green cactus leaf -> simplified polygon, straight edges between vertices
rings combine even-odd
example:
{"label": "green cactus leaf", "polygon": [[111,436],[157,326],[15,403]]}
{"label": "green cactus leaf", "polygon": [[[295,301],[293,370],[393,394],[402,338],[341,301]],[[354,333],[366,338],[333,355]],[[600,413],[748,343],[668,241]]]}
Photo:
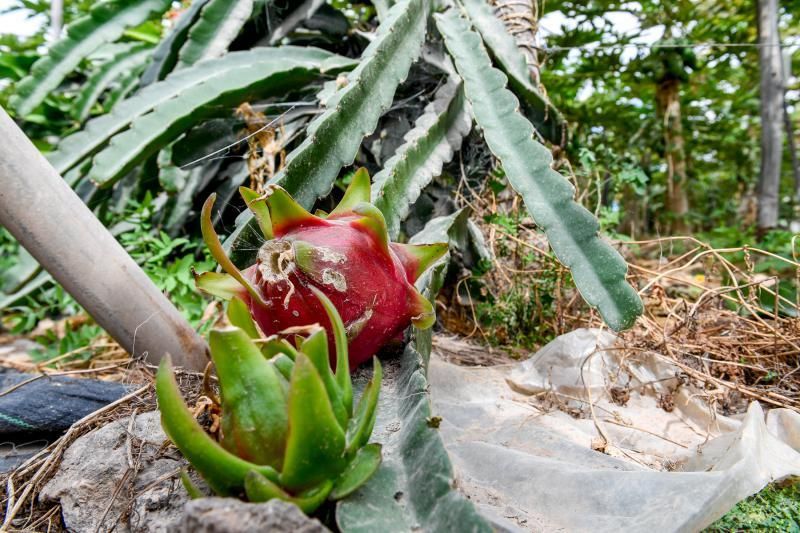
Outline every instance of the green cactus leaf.
{"label": "green cactus leaf", "polygon": [[253,319],[248,306],[243,299],[235,295],[228,304],[226,314],[229,321],[232,325],[242,330],[252,339],[260,339],[261,335]]}
{"label": "green cactus leaf", "polygon": [[278,472],[271,467],[257,465],[244,460],[228,452],[206,433],[194,418],[184,402],[175,378],[168,355],[162,360],[156,378],[156,389],[162,425],[166,434],[215,492],[221,495],[235,495],[243,488],[246,474],[253,469],[270,480],[278,481]]}
{"label": "green cactus leaf", "polygon": [[193,0],[190,5],[179,17],[172,28],[157,46],[153,53],[152,60],[150,64],[142,75],[140,81],[140,86],[144,87],[165,78],[174,68],[177,62],[179,50],[186,40],[189,32],[208,0]]}
{"label": "green cactus leaf", "polygon": [[30,278],[18,289],[5,293],[0,293],[0,309],[4,309],[15,304],[33,293],[37,290],[49,284],[54,282],[52,276],[46,271],[39,269],[34,272],[34,276]]}
{"label": "green cactus leaf", "polygon": [[364,484],[375,472],[379,467],[382,459],[381,444],[368,444],[358,450],[355,456],[345,470],[336,481],[335,485],[330,495],[331,500],[338,500],[347,497]]}
{"label": "green cactus leaf", "polygon": [[[164,80],[148,86],[133,96],[118,103],[111,112],[88,121],[83,129],[63,139],[55,152],[48,155],[49,162],[62,174],[102,148],[115,134],[155,113],[155,121],[151,118],[127,133],[114,151],[120,156],[130,150],[137,151],[138,142],[131,146],[124,145],[140,138],[138,133],[134,140],[133,131],[142,130],[143,139],[149,133],[163,138],[154,144],[159,148],[178,135],[195,122],[185,117],[192,114],[198,120],[208,118],[217,113],[228,113],[228,104],[236,105],[249,96],[263,95],[262,89],[276,82],[312,78],[319,72],[336,72],[354,67],[355,61],[312,47],[284,46],[273,48],[255,48],[251,50],[229,53],[223,58],[203,61],[191,67],[174,72]],[[97,170],[104,182],[111,174]],[[106,164],[113,167],[113,159]]]}
{"label": "green cactus leaf", "polygon": [[270,181],[282,186],[303,206],[310,209],[315,201],[329,192],[342,167],[352,163],[364,137],[374,131],[379,118],[391,105],[397,87],[406,77],[412,63],[419,55],[425,36],[430,7],[430,0],[400,0],[389,12],[379,27],[374,38],[362,55],[357,68],[347,77],[347,84],[340,88],[329,100],[325,111],[309,125],[307,137],[302,144],[288,155],[286,167]]}
{"label": "green cactus leaf", "polygon": [[238,282],[247,292],[253,300],[262,305],[266,305],[261,294],[233,263],[228,257],[223,248],[218,236],[214,230],[213,223],[211,219],[212,209],[216,199],[216,194],[211,194],[204,204],[201,213],[201,230],[203,239],[209,250],[212,256],[219,264],[224,271]]}
{"label": "green cactus leaf", "polygon": [[191,171],[184,170],[173,162],[173,148],[174,144],[170,144],[161,149],[158,153],[156,160],[159,172],[158,177],[159,183],[163,190],[174,195],[179,195],[181,191],[185,190]]}
{"label": "green cactus leaf", "polygon": [[[224,76],[215,75],[197,85],[185,89],[176,98],[153,107],[152,111],[135,118],[128,129],[115,135],[106,147],[95,156],[89,175],[101,188],[111,186],[135,167],[188,129],[207,119],[227,113],[243,101],[281,95],[295,91],[318,78],[324,67],[322,62],[296,61],[290,56],[276,59],[274,57],[260,65],[252,64],[247,68],[227,70]],[[334,57],[327,53],[327,58]]]}
{"label": "green cactus leaf", "polygon": [[271,30],[268,42],[269,46],[273,46],[279,43],[289,36],[298,27],[315,15],[320,8],[326,5],[325,0],[304,0],[301,2],[294,2],[290,12],[286,13],[279,25]]}
{"label": "green cactus leaf", "polygon": [[348,415],[351,416],[353,411],[353,396],[352,383],[350,374],[347,339],[345,326],[339,314],[330,299],[316,287],[310,286],[310,288],[320,301],[328,317],[332,327],[334,338],[336,355],[335,376],[340,391],[342,402]]}
{"label": "green cactus leaf", "polygon": [[186,470],[187,469],[180,469],[180,477],[182,484],[187,492],[190,499],[196,499],[204,497],[204,495],[197,485],[191,480]]}
{"label": "green cactus leaf", "polygon": [[480,34],[501,69],[508,77],[509,86],[522,101],[524,113],[542,137],[553,144],[565,146],[567,138],[567,123],[563,117],[547,98],[532,84],[526,58],[520,50],[514,37],[509,33],[505,24],[494,14],[490,3],[485,0],[460,0],[470,20]]}
{"label": "green cactus leaf", "polygon": [[343,454],[345,446],[345,436],[333,412],[324,383],[314,365],[304,353],[298,353],[290,381],[289,404],[289,431],[284,459],[284,465],[280,478],[281,484],[291,490],[301,490],[310,488],[333,477],[345,467]]}
{"label": "green cactus leaf", "polygon": [[405,142],[385,164],[382,170],[374,176],[374,186],[372,192],[372,202],[384,215],[390,237],[395,239],[399,234],[401,221],[408,216],[411,205],[418,199],[422,189],[430,183],[433,178],[441,174],[443,165],[451,160],[455,151],[460,148],[463,137],[469,133],[473,121],[466,109],[463,88],[460,83],[451,82],[445,85],[438,91],[435,99],[425,109],[423,114],[416,120],[414,128],[404,136]]}
{"label": "green cactus leaf", "polygon": [[344,430],[347,426],[348,414],[342,402],[341,392],[337,383],[331,370],[328,346],[328,342],[326,330],[321,327],[316,331],[304,339],[299,347],[300,351],[307,355],[317,370],[325,386],[332,408],[340,427]]}
{"label": "green cactus leaf", "polygon": [[377,357],[373,357],[373,375],[366,387],[356,408],[355,413],[348,426],[346,436],[348,456],[352,456],[358,449],[367,444],[371,435],[374,426],[377,406],[382,380],[383,373],[381,364]]}
{"label": "green cactus leaf", "polygon": [[[367,482],[345,499],[337,501],[336,523],[343,533],[404,532],[411,530],[489,532],[494,530],[478,513],[473,504],[456,490],[453,469],[437,430],[427,425],[431,413],[425,369],[431,348],[431,332],[414,329],[411,342],[400,357],[385,362],[393,378],[383,385],[376,424],[380,428],[401,427],[400,432],[380,431],[373,438],[383,445],[383,460],[377,471]],[[423,230],[414,236],[413,242],[420,244],[455,240],[456,235],[467,232],[467,212],[462,210],[452,215],[431,220]],[[427,298],[434,299],[442,284],[447,265],[447,254],[422,276],[417,285]]]}
{"label": "green cactus leaf", "polygon": [[272,222],[269,209],[265,198],[257,192],[247,187],[240,187],[239,191],[243,199],[250,210],[255,216],[262,233],[266,240],[270,240],[274,238]]}
{"label": "green cactus leaf", "polygon": [[9,294],[23,287],[30,281],[41,271],[41,267],[33,256],[25,249],[25,248],[20,247],[13,262],[11,267],[0,273],[0,290],[5,293]]}
{"label": "green cactus leaf", "polygon": [[139,86],[139,78],[143,68],[147,65],[143,64],[141,69],[130,71],[117,80],[110,88],[102,103],[105,113],[109,113],[116,105],[120,101],[125,98]]}
{"label": "green cactus leaf", "polygon": [[93,72],[82,86],[81,90],[73,106],[72,117],[81,122],[85,121],[89,116],[93,107],[106,89],[113,83],[131,72],[139,72],[151,56],[152,48],[148,43],[132,43],[123,48],[104,62]]}
{"label": "green cactus leaf", "polygon": [[370,200],[370,191],[371,187],[370,178],[367,170],[362,167],[357,170],[352,177],[352,181],[346,190],[344,196],[334,210],[332,210],[326,217],[335,217],[339,215],[351,213],[354,207],[358,204],[363,202],[368,203]]}
{"label": "green cactus leaf", "polygon": [[233,277],[226,273],[210,272],[199,273],[194,272],[194,276],[196,287],[201,291],[225,300],[229,300],[246,292],[240,282]]}
{"label": "green cactus leaf", "polygon": [[223,446],[241,458],[262,465],[268,465],[278,470],[282,469],[282,463],[289,426],[287,411],[287,400],[275,369],[265,358],[249,336],[239,328],[213,329],[209,335],[210,349],[219,380],[223,409],[222,418]]}
{"label": "green cactus leaf", "polygon": [[482,129],[489,148],[501,162],[511,185],[522,197],[529,212],[546,234],[557,258],[571,270],[577,287],[588,304],[597,308],[608,325],[618,331],[630,327],[642,311],[642,303],[637,293],[625,280],[627,265],[618,252],[598,236],[599,225],[595,217],[574,200],[574,189],[564,177],[551,168],[552,158],[550,152],[533,138],[534,130],[530,122],[517,111],[518,101],[505,87],[506,77],[493,66],[479,36],[455,10],[451,9],[448,13],[435,15],[437,25],[465,83],[465,93],[477,123]]}
{"label": "green cactus leaf", "polygon": [[278,499],[292,503],[298,506],[304,513],[309,514],[313,513],[328,497],[333,487],[333,482],[329,480],[324,481],[319,486],[304,492],[296,496],[292,496],[265,477],[256,472],[252,472],[245,478],[245,490],[249,501],[255,503],[259,503],[268,501],[272,499]]}
{"label": "green cactus leaf", "polygon": [[237,36],[253,12],[254,0],[209,0],[201,9],[199,16],[189,29],[187,39],[179,51],[177,68],[185,68],[205,59],[217,58],[224,55],[230,45]]}
{"label": "green cactus leaf", "polygon": [[[29,75],[17,84],[15,93],[9,101],[10,107],[14,109],[20,117],[25,117],[34,111],[54,89],[56,89],[65,77],[74,71],[81,61],[104,44],[113,42],[120,38],[126,29],[134,27],[166,11],[171,4],[171,0],[144,0],[133,2],[122,0],[109,0],[95,3],[87,15],[66,26],[66,35],[52,46],[47,54],[42,56],[32,67]],[[63,173],[65,169],[58,169]]]}

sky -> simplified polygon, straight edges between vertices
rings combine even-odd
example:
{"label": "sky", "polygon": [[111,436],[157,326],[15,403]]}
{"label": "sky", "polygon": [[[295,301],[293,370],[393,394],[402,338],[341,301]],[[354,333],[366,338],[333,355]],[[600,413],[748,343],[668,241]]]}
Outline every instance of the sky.
{"label": "sky", "polygon": [[[21,10],[17,10],[10,13],[0,15],[0,33],[13,33],[24,36],[34,33],[45,21],[44,17],[28,18],[25,12]],[[546,13],[540,21],[540,35],[545,42],[548,35],[560,34],[562,26],[569,28],[575,27],[574,22],[566,17],[559,11]],[[638,22],[633,15],[623,12],[611,12],[606,15],[611,21],[617,30],[633,33],[638,31]],[[0,13],[16,4],[15,0],[0,0]],[[648,35],[643,38],[641,42],[652,42],[658,39],[661,35]]]}
{"label": "sky", "polygon": [[[657,26],[640,33],[640,26],[636,17],[629,12],[611,11],[603,15],[609,21],[614,30],[624,35],[637,35],[631,42],[643,44],[651,44],[662,38],[664,30],[663,26]],[[563,34],[563,28],[570,30],[574,29],[577,25],[573,19],[569,19],[561,11],[554,11],[545,14],[539,21],[539,35],[545,45],[547,45],[547,36]],[[624,50],[621,58],[624,63],[636,56],[636,47],[629,47]],[[598,28],[603,28],[606,22],[599,16],[594,22]],[[591,49],[592,45],[588,45],[586,49]],[[575,51],[573,55],[579,53]]]}
{"label": "sky", "polygon": [[28,36],[34,33],[41,25],[45,23],[45,17],[28,18],[26,10],[18,10],[8,13],[1,13],[17,4],[12,0],[0,0],[0,34],[6,34],[11,33],[23,36]]}

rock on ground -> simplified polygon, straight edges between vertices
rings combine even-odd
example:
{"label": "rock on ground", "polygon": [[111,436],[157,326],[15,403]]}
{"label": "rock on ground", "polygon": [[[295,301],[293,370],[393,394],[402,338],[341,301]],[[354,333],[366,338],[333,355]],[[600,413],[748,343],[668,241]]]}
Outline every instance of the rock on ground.
{"label": "rock on ground", "polygon": [[64,523],[69,530],[77,533],[101,531],[134,532],[165,532],[174,530],[180,520],[183,507],[189,498],[176,473],[187,463],[175,453],[165,453],[162,448],[167,438],[161,428],[158,411],[135,415],[132,425],[129,418],[118,420],[80,437],[66,450],[55,476],[42,488],[39,497],[41,501],[60,501]]}
{"label": "rock on ground", "polygon": [[69,531],[77,533],[94,533],[98,531],[113,531],[117,533],[172,533],[176,532],[207,533],[247,533],[259,531],[303,533],[315,533],[328,531],[320,522],[306,517],[295,505],[280,501],[252,504],[229,498],[203,498],[191,501],[179,478],[179,470],[189,465],[175,450],[164,446],[167,439],[161,427],[159,413],[154,411],[127,418],[115,421],[82,436],[69,446],[54,477],[42,488],[38,498],[43,501],[60,501],[64,523]]}
{"label": "rock on ground", "polygon": [[184,533],[250,533],[258,531],[267,531],[281,533],[321,533],[330,531],[318,521],[305,516],[299,508],[292,504],[278,500],[257,504],[247,503],[231,498],[202,498],[189,502],[185,507],[185,513],[179,532]]}

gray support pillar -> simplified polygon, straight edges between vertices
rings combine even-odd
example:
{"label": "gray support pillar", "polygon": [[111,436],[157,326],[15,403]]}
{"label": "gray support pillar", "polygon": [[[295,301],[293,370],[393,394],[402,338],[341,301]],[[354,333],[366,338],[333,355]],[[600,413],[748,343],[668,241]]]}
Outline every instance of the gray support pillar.
{"label": "gray support pillar", "polygon": [[192,328],[41,154],[2,108],[0,108],[0,222],[115,340],[133,356],[156,365],[167,352],[172,356],[174,364],[195,370],[202,370],[206,362],[206,343]]}

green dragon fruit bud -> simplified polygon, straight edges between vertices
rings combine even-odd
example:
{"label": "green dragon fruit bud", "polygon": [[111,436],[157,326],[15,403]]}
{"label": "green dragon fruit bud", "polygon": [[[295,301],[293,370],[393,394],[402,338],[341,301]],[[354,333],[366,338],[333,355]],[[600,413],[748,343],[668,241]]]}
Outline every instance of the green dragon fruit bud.
{"label": "green dragon fruit bud", "polygon": [[334,333],[311,289],[317,288],[331,300],[344,321],[351,367],[366,361],[388,342],[396,338],[411,324],[424,329],[436,321],[433,307],[414,286],[416,279],[448,250],[447,244],[412,245],[389,242],[385,220],[381,212],[370,202],[370,177],[363,168],[354,174],[352,181],[339,205],[328,214],[313,215],[297,204],[285,190],[273,185],[263,196],[244,187],[239,190],[257,220],[265,239],[255,264],[241,272],[227,257],[211,222],[211,210],[216,197],[212,195],[205,204],[201,224],[205,241],[225,273],[204,273],[196,277],[198,287],[203,291],[229,299],[237,297],[244,301],[264,335],[274,335],[294,327],[319,321],[326,329],[332,346]]}
{"label": "green dragon fruit bud", "polygon": [[[336,371],[331,370],[326,331],[318,323],[286,332],[295,335],[296,345],[276,336],[262,340],[243,299],[233,298],[226,313],[232,326],[211,331],[209,339],[211,355],[219,379],[222,415],[220,441],[215,440],[203,430],[184,403],[168,357],[163,360],[157,374],[156,388],[163,427],[167,435],[215,492],[223,496],[245,495],[249,501],[261,502],[276,498],[292,502],[309,514],[325,501],[344,498],[366,482],[376,471],[381,461],[380,444],[367,444],[374,425],[382,371],[379,361],[374,358],[374,374],[354,410],[344,324],[332,303],[320,290],[312,287],[310,292],[319,302],[334,330]],[[198,492],[192,487],[187,487],[191,495]]]}

